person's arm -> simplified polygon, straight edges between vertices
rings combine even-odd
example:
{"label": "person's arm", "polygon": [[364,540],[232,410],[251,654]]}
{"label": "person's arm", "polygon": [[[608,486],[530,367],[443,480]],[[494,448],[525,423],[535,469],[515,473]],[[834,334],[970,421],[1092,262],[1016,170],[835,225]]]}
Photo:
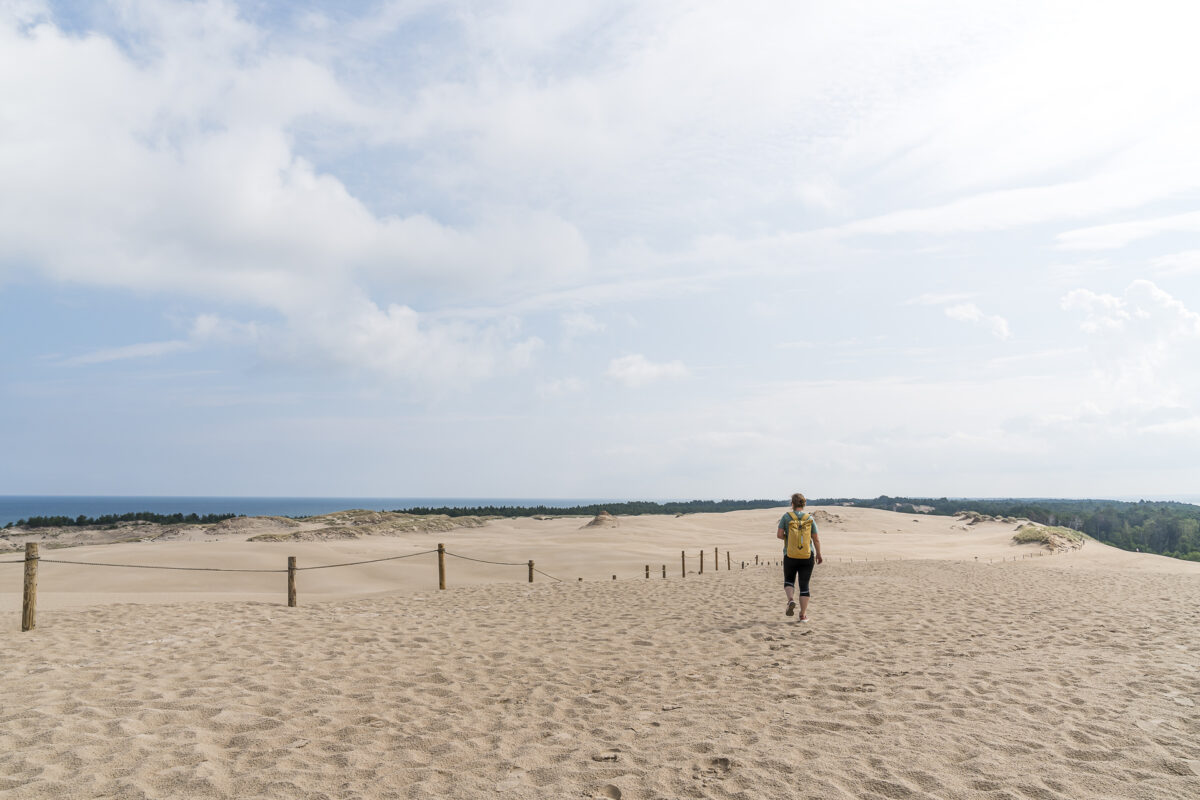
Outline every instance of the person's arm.
{"label": "person's arm", "polygon": [[784,528],[780,527],[777,530],[777,538],[786,540],[786,532]]}
{"label": "person's arm", "polygon": [[815,548],[816,563],[819,564],[823,563],[823,558],[821,554],[821,550],[818,532],[814,521],[811,535],[813,547]]}

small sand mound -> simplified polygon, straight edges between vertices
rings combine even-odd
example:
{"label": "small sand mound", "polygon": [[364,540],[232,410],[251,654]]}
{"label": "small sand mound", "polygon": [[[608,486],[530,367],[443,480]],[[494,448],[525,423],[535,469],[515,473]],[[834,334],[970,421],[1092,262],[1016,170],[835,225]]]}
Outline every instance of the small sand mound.
{"label": "small sand mound", "polygon": [[451,517],[444,514],[422,515],[399,512],[383,512],[355,509],[310,518],[309,523],[319,523],[328,527],[360,529],[364,534],[380,534],[387,535],[400,532],[431,531],[443,531],[467,527],[480,527],[485,524],[487,518],[472,516],[463,516]]}
{"label": "small sand mound", "polygon": [[592,528],[614,528],[619,526],[619,521],[607,511],[600,511],[591,521],[584,525],[581,529]]}
{"label": "small sand mound", "polygon": [[257,517],[236,517],[224,520],[212,526],[211,532],[215,534],[237,532],[246,532],[257,530],[281,527],[297,528],[301,524],[293,519],[287,517],[273,516],[259,516]]}
{"label": "small sand mound", "polygon": [[310,522],[325,523],[324,527],[286,533],[270,531],[251,537],[248,541],[265,542],[304,541],[321,541],[357,539],[369,536],[394,536],[410,533],[444,532],[464,528],[478,528],[487,523],[485,518],[471,516],[451,517],[444,515],[413,515],[401,513],[364,511],[358,510],[310,518]]}
{"label": "small sand mound", "polygon": [[817,510],[812,512],[813,517],[818,526],[837,525],[843,522],[843,517],[823,510]]}
{"label": "small sand mound", "polygon": [[388,512],[363,509],[350,509],[343,511],[335,512],[310,518],[310,522],[324,522],[332,525],[351,526],[376,525],[383,524],[394,518],[401,516],[407,517],[412,515],[403,514],[398,512]]}

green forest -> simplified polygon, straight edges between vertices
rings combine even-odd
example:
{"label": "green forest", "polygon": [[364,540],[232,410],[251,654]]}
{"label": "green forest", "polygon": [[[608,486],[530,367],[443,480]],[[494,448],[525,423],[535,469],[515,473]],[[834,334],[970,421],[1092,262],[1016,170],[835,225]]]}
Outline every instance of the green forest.
{"label": "green forest", "polygon": [[161,524],[212,524],[240,515],[230,514],[207,514],[203,515],[175,513],[171,514],[160,514],[149,512],[130,512],[121,514],[111,514],[94,517],[83,515],[77,517],[59,516],[36,516],[13,523],[8,523],[5,528],[18,527],[30,529],[52,527],[95,526],[111,526],[121,522],[140,521]]}
{"label": "green forest", "polygon": [[1048,499],[968,499],[891,497],[883,495],[873,499],[837,498],[813,501],[814,505],[843,505],[893,510],[905,513],[918,513],[916,507],[932,508],[935,515],[953,515],[963,511],[974,511],[988,515],[1026,518],[1039,524],[1063,526],[1083,533],[1099,541],[1125,550],[1148,552],[1200,562],[1200,506],[1181,502]]}
{"label": "green forest", "polygon": [[787,501],[764,499],[750,500],[699,500],[661,503],[646,501],[616,502],[562,507],[540,505],[536,506],[419,507],[397,510],[396,513],[424,514],[442,514],[450,516],[487,516],[510,517],[545,516],[593,516],[603,511],[616,515],[709,513],[754,509],[769,508],[787,505]]}

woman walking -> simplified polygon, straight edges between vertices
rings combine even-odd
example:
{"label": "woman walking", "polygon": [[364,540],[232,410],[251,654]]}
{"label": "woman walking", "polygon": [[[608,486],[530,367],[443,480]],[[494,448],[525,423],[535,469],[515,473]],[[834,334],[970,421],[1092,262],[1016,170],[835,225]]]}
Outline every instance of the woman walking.
{"label": "woman walking", "polygon": [[783,565],[784,571],[784,585],[787,599],[786,616],[792,616],[796,611],[796,602],[794,597],[795,583],[799,584],[800,623],[810,621],[807,613],[810,597],[810,580],[815,565],[823,562],[816,522],[812,515],[804,511],[806,499],[802,493],[794,493],[791,499],[792,509],[780,519],[776,537],[785,541]]}

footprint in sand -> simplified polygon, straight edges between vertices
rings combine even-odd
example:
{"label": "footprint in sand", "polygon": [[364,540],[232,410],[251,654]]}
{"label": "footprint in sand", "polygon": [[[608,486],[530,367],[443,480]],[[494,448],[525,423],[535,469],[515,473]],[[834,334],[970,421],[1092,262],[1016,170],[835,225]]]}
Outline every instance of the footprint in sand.
{"label": "footprint in sand", "polygon": [[721,775],[727,774],[732,768],[732,760],[726,757],[718,757],[710,759],[710,769]]}
{"label": "footprint in sand", "polygon": [[693,778],[697,780],[705,780],[714,778],[719,779],[725,778],[733,768],[733,763],[731,759],[727,757],[713,757],[700,764],[693,764]]}

